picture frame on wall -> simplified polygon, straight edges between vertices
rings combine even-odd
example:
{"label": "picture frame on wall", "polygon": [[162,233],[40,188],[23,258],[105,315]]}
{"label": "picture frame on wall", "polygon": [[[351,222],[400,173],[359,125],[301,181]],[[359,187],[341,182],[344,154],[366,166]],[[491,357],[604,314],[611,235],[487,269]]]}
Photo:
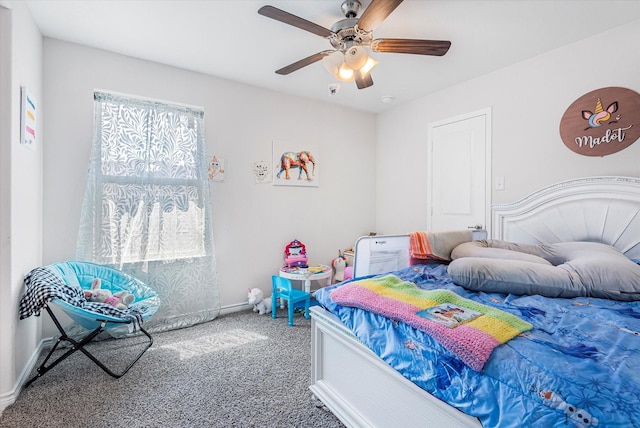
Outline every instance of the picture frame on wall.
{"label": "picture frame on wall", "polygon": [[272,182],[272,175],[270,166],[271,162],[268,160],[264,160],[260,161],[255,161],[251,162],[251,169],[253,173],[256,184],[268,184]]}
{"label": "picture frame on wall", "polygon": [[30,148],[35,148],[36,138],[36,124],[38,111],[37,108],[37,103],[34,97],[26,87],[21,86],[21,112],[20,135],[20,144]]}
{"label": "picture frame on wall", "polygon": [[217,182],[224,182],[225,180],[226,160],[213,155],[213,156],[209,162],[208,167],[208,177],[210,181]]}
{"label": "picture frame on wall", "polygon": [[320,181],[320,155],[318,145],[314,143],[278,141],[274,140],[272,144],[273,168],[273,184],[280,186],[288,186],[319,187]]}

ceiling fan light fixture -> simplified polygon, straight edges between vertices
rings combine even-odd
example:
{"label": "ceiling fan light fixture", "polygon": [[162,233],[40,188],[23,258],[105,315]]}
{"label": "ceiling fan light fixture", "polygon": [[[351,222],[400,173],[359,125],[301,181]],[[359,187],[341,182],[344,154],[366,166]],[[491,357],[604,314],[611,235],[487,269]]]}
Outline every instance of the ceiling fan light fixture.
{"label": "ceiling fan light fixture", "polygon": [[344,56],[346,64],[353,70],[359,70],[368,62],[369,56],[365,48],[358,46],[353,46],[345,51]]}
{"label": "ceiling fan light fixture", "polygon": [[344,57],[340,51],[336,51],[326,56],[322,60],[323,64],[328,72],[334,76],[338,77],[337,76],[340,68],[344,62]]}
{"label": "ceiling fan light fixture", "polygon": [[366,61],[364,65],[360,68],[360,72],[364,74],[368,74],[378,63],[378,61],[369,56],[368,56]]}
{"label": "ceiling fan light fixture", "polygon": [[342,81],[347,82],[353,81],[355,76],[354,75],[354,70],[349,67],[346,63],[343,63],[339,68],[337,73],[335,77]]}
{"label": "ceiling fan light fixture", "polygon": [[337,50],[329,55],[325,56],[322,61],[327,71],[337,79],[346,82],[350,82],[354,80],[356,71],[360,71],[363,75],[367,75],[377,63],[376,59],[371,58],[365,48],[360,46],[353,46],[345,51]]}

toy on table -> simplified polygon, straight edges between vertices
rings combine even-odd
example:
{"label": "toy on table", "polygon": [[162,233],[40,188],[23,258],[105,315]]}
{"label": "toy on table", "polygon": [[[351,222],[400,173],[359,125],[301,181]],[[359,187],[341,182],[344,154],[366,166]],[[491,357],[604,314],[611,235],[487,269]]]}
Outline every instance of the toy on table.
{"label": "toy on table", "polygon": [[86,300],[92,302],[104,303],[113,306],[117,309],[124,310],[128,309],[128,307],[135,299],[134,295],[124,290],[113,294],[110,290],[101,288],[101,278],[95,278],[92,283],[91,289],[84,291]]}
{"label": "toy on table", "polygon": [[286,266],[290,267],[294,266],[304,268],[308,267],[308,259],[306,253],[306,249],[305,245],[296,239],[293,239],[285,248],[285,262]]}
{"label": "toy on table", "polygon": [[267,298],[267,299],[264,298],[264,294],[262,290],[258,288],[249,288],[248,291],[248,298],[249,304],[253,305],[253,312],[259,312],[260,315],[272,312],[271,311],[272,305],[271,299]]}

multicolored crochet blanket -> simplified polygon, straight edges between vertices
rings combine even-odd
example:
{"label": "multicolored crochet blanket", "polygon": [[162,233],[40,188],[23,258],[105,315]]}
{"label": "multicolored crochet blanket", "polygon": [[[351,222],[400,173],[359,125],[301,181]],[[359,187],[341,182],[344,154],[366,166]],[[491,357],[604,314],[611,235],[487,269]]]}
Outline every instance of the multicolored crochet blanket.
{"label": "multicolored crochet blanket", "polygon": [[[434,290],[421,290],[414,283],[403,280],[393,275],[385,276],[354,281],[343,285],[330,292],[330,296],[337,304],[364,309],[397,321],[403,322],[430,335],[474,370],[480,372],[494,348],[531,329],[532,325],[511,314],[464,298],[451,291],[442,289]],[[420,316],[416,312],[445,303],[449,303],[481,313],[481,316],[452,328]]]}

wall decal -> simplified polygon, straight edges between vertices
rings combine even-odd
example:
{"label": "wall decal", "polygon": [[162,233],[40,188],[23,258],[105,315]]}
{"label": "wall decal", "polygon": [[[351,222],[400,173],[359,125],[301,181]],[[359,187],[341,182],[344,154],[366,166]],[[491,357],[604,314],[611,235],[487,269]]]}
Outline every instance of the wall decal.
{"label": "wall decal", "polygon": [[560,122],[560,135],[565,146],[576,153],[587,156],[606,156],[620,151],[628,147],[640,137],[640,94],[630,89],[619,87],[606,87],[585,94],[572,103],[565,112]]}

